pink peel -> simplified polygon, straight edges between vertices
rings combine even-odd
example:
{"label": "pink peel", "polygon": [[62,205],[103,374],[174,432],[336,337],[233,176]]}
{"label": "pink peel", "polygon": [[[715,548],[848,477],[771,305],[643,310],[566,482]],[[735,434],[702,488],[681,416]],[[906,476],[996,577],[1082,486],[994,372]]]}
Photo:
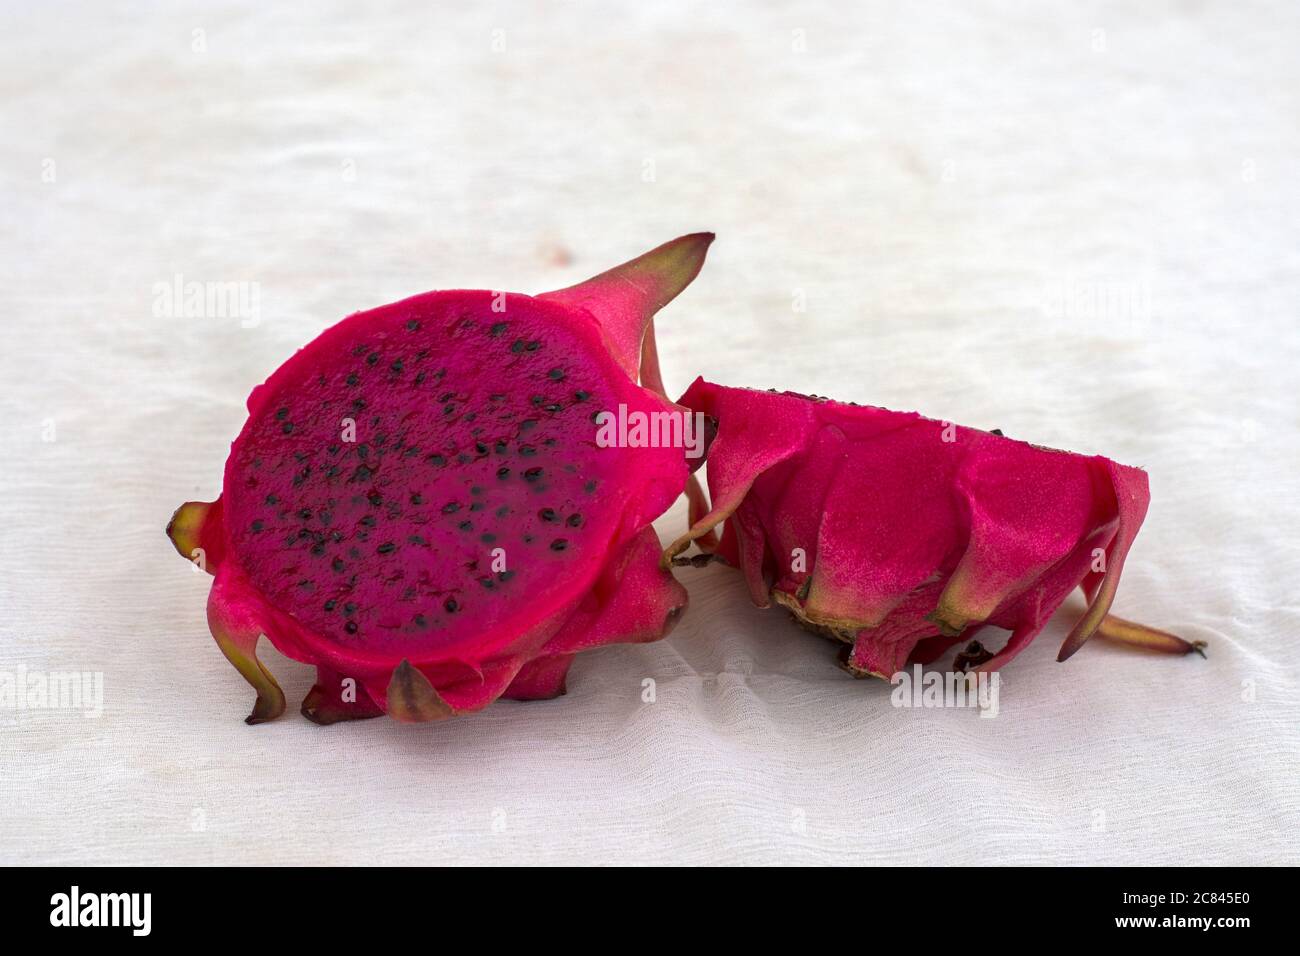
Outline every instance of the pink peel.
{"label": "pink peel", "polygon": [[[679,403],[718,420],[718,432],[707,457],[711,508],[693,507],[691,527],[663,553],[665,566],[696,541],[742,571],[755,604],[779,603],[809,626],[849,644],[841,663],[853,674],[889,677],[910,662],[934,660],[988,624],[1012,632],[1002,650],[967,661],[979,671],[997,670],[1030,644],[1075,586],[1083,586],[1090,604],[1060,649],[1063,661],[1106,624],[1128,551],[1145,516],[1149,495],[1145,472],[1106,459],[1056,451],[908,413],[781,393],[718,386],[698,379]],[[706,542],[725,521],[716,549]],[[1146,646],[1177,646],[1148,636]]]}

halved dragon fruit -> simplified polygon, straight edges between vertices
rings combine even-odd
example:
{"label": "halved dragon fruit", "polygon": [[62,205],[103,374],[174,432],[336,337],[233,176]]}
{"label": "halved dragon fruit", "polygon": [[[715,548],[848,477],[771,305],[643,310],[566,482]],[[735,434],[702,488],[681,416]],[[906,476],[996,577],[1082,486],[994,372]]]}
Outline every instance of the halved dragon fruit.
{"label": "halved dragon fruit", "polygon": [[227,460],[222,494],[215,502],[182,504],[167,529],[178,551],[216,574],[207,605],[209,626],[222,652],[258,692],[250,723],[274,719],[285,710],[284,693],[254,653],[260,634],[293,659],[316,665],[318,680],[303,704],[303,714],[320,723],[387,714],[402,721],[425,721],[480,709],[500,696],[531,700],[561,694],[575,653],[605,643],[655,640],[666,634],[686,604],[686,592],[660,564],[661,545],[650,523],[682,492],[688,471],[681,447],[601,447],[594,415],[621,407],[646,414],[680,411],[663,396],[652,341],[652,317],[699,273],[712,234],[684,236],[577,286],[535,297],[486,291],[435,291],[351,316],[326,331],[281,366],[248,400],[249,417]]}
{"label": "halved dragon fruit", "polygon": [[[665,566],[693,542],[743,570],[754,603],[766,607],[772,599],[816,629],[847,643],[840,662],[854,675],[890,677],[909,663],[929,663],[989,623],[1012,633],[996,655],[969,645],[958,664],[991,671],[1008,662],[1033,640],[1072,590],[1081,585],[1091,604],[1064,642],[1058,660],[1069,658],[1094,632],[1155,649],[1184,652],[1201,648],[1169,634],[1107,616],[1127,554],[1147,510],[1149,496],[1146,472],[1105,459],[1053,450],[918,415],[803,396],[720,386],[698,379],[679,401],[718,423],[707,456],[711,509],[700,493],[692,493],[690,530],[665,552]],[[713,530],[725,521],[720,542]]]}

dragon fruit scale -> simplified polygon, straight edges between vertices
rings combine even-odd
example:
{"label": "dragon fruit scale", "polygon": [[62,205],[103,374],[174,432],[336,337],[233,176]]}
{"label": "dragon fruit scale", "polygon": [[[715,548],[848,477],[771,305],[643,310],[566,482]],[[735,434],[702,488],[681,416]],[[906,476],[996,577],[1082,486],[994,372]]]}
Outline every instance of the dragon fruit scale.
{"label": "dragon fruit scale", "polygon": [[[680,556],[695,540],[702,550],[740,568],[756,605],[781,604],[814,629],[846,643],[840,661],[852,675],[890,677],[909,663],[930,663],[989,624],[1012,632],[1004,647],[995,654],[972,642],[958,658],[958,669],[995,670],[1010,661],[1033,640],[1072,590],[1081,585],[1090,605],[1064,642],[1058,660],[1069,658],[1093,633],[1150,649],[1186,653],[1203,645],[1108,615],[1125,559],[1147,511],[1149,496],[1146,472],[1105,459],[1047,449],[986,432],[907,413],[798,395],[719,386],[698,379],[678,402],[717,423],[707,456],[711,509],[700,491],[691,496],[691,529],[665,551],[664,563],[700,563]],[[720,541],[714,531],[725,520]]]}
{"label": "dragon fruit scale", "polygon": [[535,297],[486,291],[435,291],[350,316],[298,351],[248,397],[248,420],[233,443],[217,501],[183,503],[167,528],[177,551],[215,575],[206,610],[210,629],[223,654],[258,693],[249,723],[271,720],[285,711],[285,694],[255,653],[263,634],[287,657],[317,666],[317,679],[301,710],[318,724],[386,714],[413,723],[479,710],[499,697],[534,699],[560,695],[574,654],[599,644],[656,640],[668,632],[686,605],[686,592],[660,564],[661,545],[650,523],[683,491],[689,471],[681,447],[604,447],[595,440],[599,411],[622,407],[647,414],[681,411],[663,395],[652,338],[652,317],[698,275],[712,234],[681,237],[579,285]]}

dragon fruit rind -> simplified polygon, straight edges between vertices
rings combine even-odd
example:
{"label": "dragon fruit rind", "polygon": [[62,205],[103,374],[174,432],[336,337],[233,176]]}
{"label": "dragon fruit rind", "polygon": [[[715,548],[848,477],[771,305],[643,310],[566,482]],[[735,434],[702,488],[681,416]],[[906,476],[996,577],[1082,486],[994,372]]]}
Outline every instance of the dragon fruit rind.
{"label": "dragon fruit rind", "polygon": [[288,657],[317,666],[317,681],[303,704],[303,714],[320,723],[387,714],[401,721],[425,721],[480,709],[500,696],[530,700],[558,695],[574,654],[599,644],[656,640],[666,634],[686,604],[686,592],[660,564],[661,545],[650,523],[681,493],[689,473],[681,448],[601,447],[595,439],[598,412],[623,406],[647,414],[678,410],[661,392],[650,334],[653,316],[698,274],[712,235],[685,236],[577,286],[536,297],[487,291],[431,292],[348,317],[300,350],[249,396],[249,419],[232,446],[218,500],[183,504],[167,529],[178,551],[216,575],[208,600],[208,624],[222,652],[258,693],[250,724],[280,716],[285,694],[254,652],[262,634]]}
{"label": "dragon fruit rind", "polygon": [[[904,413],[783,393],[717,386],[700,379],[679,402],[716,420],[718,429],[707,454],[712,507],[693,494],[691,530],[667,550],[665,564],[695,541],[742,570],[754,602],[765,607],[773,599],[813,628],[847,643],[840,662],[854,675],[890,677],[909,663],[929,663],[988,624],[1012,632],[1004,647],[994,655],[977,646],[959,662],[990,671],[1008,662],[1033,640],[1074,587],[1082,585],[1090,606],[1065,640],[1058,659],[1068,658],[1098,629],[1117,639],[1167,651],[1199,649],[1172,635],[1107,617],[1129,549],[1145,516],[1149,498],[1146,472],[1105,459],[1046,449],[991,433]],[[713,529],[725,520],[720,542]]]}

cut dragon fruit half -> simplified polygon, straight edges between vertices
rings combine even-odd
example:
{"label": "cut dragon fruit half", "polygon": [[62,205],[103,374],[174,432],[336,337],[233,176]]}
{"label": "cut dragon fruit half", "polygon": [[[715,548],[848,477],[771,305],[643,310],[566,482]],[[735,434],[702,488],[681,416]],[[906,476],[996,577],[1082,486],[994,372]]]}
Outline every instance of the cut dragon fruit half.
{"label": "cut dragon fruit half", "polygon": [[[1107,618],[1127,555],[1146,513],[1149,496],[1146,472],[1105,459],[1043,448],[990,433],[908,413],[805,396],[715,385],[698,379],[678,401],[718,423],[707,460],[711,507],[701,494],[692,499],[691,528],[665,552],[665,567],[694,541],[742,571],[756,605],[782,604],[808,625],[847,643],[841,662],[851,673],[889,678],[910,662],[929,663],[988,624],[1012,632],[1000,652],[979,655],[978,670],[989,672],[1009,662],[1030,643],[1073,589],[1082,585],[1090,604],[1061,647],[1059,660],[1066,660],[1095,632],[1132,644],[1182,652],[1201,648],[1163,632]],[[720,542],[714,531],[725,521]]]}
{"label": "cut dragon fruit half", "polygon": [[613,642],[656,640],[668,632],[686,604],[686,592],[660,564],[660,544],[650,523],[681,493],[689,475],[681,447],[604,447],[595,440],[599,411],[682,412],[664,397],[652,340],[652,317],[697,275],[713,235],[685,236],[576,286],[536,297],[485,291],[432,292],[347,317],[298,352],[250,394],[248,421],[230,449],[221,496],[213,503],[189,502],[179,507],[167,531],[182,557],[201,560],[215,576],[208,603],[208,624],[223,654],[258,692],[250,723],[273,719],[285,710],[284,694],[255,651],[262,634],[288,657],[317,666],[318,677],[302,711],[320,723],[386,714],[403,721],[426,721],[480,709],[500,696],[533,700],[562,694],[570,661],[582,649]]}

